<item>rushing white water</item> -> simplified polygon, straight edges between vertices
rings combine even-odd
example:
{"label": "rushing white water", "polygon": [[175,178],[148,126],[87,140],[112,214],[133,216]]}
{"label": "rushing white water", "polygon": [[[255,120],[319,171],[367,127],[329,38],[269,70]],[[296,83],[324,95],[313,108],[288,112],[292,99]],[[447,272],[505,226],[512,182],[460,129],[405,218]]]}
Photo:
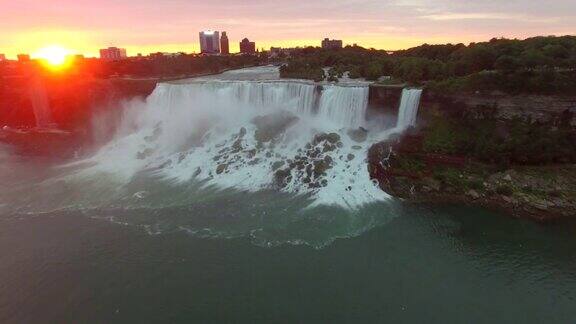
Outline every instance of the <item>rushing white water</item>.
{"label": "rushing white water", "polygon": [[103,174],[112,175],[111,179],[128,183],[140,172],[152,172],[163,179],[176,183],[197,183],[204,187],[240,190],[253,192],[270,189],[310,197],[312,206],[334,205],[352,209],[389,197],[370,180],[365,160],[367,151],[372,144],[386,136],[379,131],[369,131],[359,128],[365,124],[364,116],[368,97],[368,87],[356,87],[324,86],[322,90],[313,83],[273,81],[230,81],[214,80],[174,84],[160,84],[143,105],[136,105],[125,112],[117,137],[90,160],[91,166],[79,172],[78,176],[102,179]]}
{"label": "rushing white water", "polygon": [[325,86],[321,97],[319,111],[320,116],[344,125],[352,127],[360,127],[365,125],[365,118],[368,101],[369,87],[353,87],[331,86]]}
{"label": "rushing white water", "polygon": [[419,107],[422,90],[420,89],[404,89],[402,93],[401,101],[398,114],[397,129],[403,130],[411,126],[415,126]]}

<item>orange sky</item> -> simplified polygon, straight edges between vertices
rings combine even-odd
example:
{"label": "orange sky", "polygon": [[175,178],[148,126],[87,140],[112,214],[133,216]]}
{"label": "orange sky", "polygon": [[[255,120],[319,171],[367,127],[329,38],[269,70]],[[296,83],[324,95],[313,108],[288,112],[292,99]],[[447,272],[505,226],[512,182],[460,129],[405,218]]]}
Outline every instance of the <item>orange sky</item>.
{"label": "orange sky", "polygon": [[152,0],[53,0],[48,3],[43,0],[17,0],[3,3],[0,13],[0,51],[12,58],[19,53],[37,54],[40,49],[53,45],[65,47],[71,52],[97,57],[99,48],[110,46],[126,47],[129,55],[161,51],[172,52],[198,52],[198,31],[208,29],[227,31],[230,38],[232,51],[238,51],[238,41],[245,37],[255,40],[259,48],[318,45],[323,37],[344,39],[345,44],[357,43],[362,46],[393,50],[416,46],[425,42],[434,43],[483,41],[495,37],[515,37],[522,38],[538,35],[553,35],[576,34],[576,0],[525,1],[419,0],[281,0],[213,0],[209,1],[183,0],[158,1]]}

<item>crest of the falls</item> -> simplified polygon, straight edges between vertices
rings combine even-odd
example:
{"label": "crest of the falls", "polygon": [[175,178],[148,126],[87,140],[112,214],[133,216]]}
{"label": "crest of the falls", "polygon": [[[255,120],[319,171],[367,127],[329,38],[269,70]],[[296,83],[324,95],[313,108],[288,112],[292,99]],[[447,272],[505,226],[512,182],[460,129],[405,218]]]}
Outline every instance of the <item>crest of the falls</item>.
{"label": "crest of the falls", "polygon": [[403,89],[398,115],[397,128],[403,130],[411,126],[415,126],[419,107],[422,90],[420,89]]}

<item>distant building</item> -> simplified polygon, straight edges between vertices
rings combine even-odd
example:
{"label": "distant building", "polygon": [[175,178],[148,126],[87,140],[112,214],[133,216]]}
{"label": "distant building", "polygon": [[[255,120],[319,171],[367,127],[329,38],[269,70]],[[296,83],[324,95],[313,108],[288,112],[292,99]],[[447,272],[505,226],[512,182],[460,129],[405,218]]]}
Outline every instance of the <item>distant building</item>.
{"label": "distant building", "polygon": [[5,61],[6,59],[6,58],[5,54],[0,54],[0,61]]}
{"label": "distant building", "polygon": [[229,45],[229,40],[227,36],[227,33],[224,31],[221,36],[220,41],[220,53],[224,55],[226,55],[230,54]]}
{"label": "distant building", "polygon": [[100,50],[100,58],[104,60],[111,61],[121,60],[127,58],[126,49],[114,47],[108,47],[110,48]]}
{"label": "distant building", "polygon": [[339,49],[343,48],[343,41],[341,40],[331,40],[327,38],[325,38],[322,42],[322,48],[325,49]]}
{"label": "distant building", "polygon": [[255,54],[256,52],[256,47],[255,42],[251,42],[246,38],[244,38],[240,43],[240,52],[243,54]]}
{"label": "distant building", "polygon": [[220,54],[220,36],[218,31],[203,31],[199,33],[201,53],[204,54]]}
{"label": "distant building", "polygon": [[21,62],[29,62],[30,60],[30,55],[26,54],[18,54],[17,57],[18,61]]}

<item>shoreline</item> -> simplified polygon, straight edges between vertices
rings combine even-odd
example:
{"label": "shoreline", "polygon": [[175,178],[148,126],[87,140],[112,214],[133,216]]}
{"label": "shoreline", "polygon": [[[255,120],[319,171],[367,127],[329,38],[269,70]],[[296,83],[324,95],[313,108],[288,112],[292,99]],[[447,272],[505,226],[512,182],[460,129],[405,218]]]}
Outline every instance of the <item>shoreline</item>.
{"label": "shoreline", "polygon": [[[481,207],[502,212],[511,217],[529,219],[540,223],[544,223],[563,219],[576,219],[576,164],[566,164],[535,166],[512,166],[500,171],[496,165],[482,164],[469,158],[423,153],[414,148],[402,150],[403,141],[410,142],[410,136],[405,136],[404,140],[400,139],[395,143],[383,142],[374,145],[370,150],[368,156],[368,166],[371,178],[377,180],[382,190],[405,203],[418,204],[461,204]],[[413,164],[407,166],[407,161]]]}

